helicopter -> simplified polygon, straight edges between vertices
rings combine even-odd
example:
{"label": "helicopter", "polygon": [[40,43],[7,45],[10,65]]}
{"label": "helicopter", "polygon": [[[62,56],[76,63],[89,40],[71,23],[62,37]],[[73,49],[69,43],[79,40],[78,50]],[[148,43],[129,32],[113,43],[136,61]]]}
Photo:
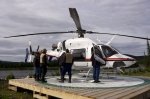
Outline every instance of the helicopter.
{"label": "helicopter", "polygon": [[[73,33],[77,33],[78,35],[78,37],[77,38],[69,39],[57,43],[52,45],[52,49],[47,51],[47,53],[46,54],[51,57],[55,57],[59,58],[62,53],[67,49],[69,49],[71,53],[72,53],[74,58],[74,62],[73,66],[77,68],[81,68],[92,67],[91,58],[92,53],[91,49],[94,48],[97,52],[98,53],[102,53],[103,56],[106,62],[104,65],[104,67],[112,68],[121,67],[128,67],[136,63],[136,60],[133,58],[129,56],[122,54],[117,50],[110,45],[111,41],[115,38],[114,37],[107,43],[105,44],[101,42],[98,44],[89,38],[85,38],[84,36],[86,33],[89,34],[104,34],[117,36],[121,36],[133,38],[148,40],[150,40],[149,38],[135,36],[127,35],[112,33],[105,33],[89,31],[82,29],[79,16],[77,11],[76,8],[69,8],[70,15],[74,22],[76,26],[77,30],[75,31],[54,32],[53,32],[35,33],[18,35],[3,37],[6,38],[19,37],[28,36],[39,35],[56,34]],[[31,48],[31,43],[30,45],[30,50]]]}

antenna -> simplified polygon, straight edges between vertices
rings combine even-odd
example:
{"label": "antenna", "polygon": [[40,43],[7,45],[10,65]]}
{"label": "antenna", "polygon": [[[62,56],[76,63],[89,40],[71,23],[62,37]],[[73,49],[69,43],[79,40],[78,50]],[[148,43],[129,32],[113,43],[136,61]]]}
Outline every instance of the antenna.
{"label": "antenna", "polygon": [[110,41],[107,42],[106,45],[109,45],[113,40],[116,36],[115,34],[110,40]]}
{"label": "antenna", "polygon": [[101,41],[98,37],[98,35],[96,40],[100,43]]}

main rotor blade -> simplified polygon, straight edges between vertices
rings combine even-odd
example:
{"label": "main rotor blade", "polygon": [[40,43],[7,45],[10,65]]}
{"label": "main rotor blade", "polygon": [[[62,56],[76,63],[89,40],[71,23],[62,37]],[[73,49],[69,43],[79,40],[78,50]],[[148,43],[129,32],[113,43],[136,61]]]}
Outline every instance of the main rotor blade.
{"label": "main rotor blade", "polygon": [[121,36],[134,38],[143,39],[150,40],[150,38],[142,37],[129,35],[118,34],[112,33],[104,33],[96,32],[88,31],[85,33],[94,34],[103,34],[112,35],[116,35]]}
{"label": "main rotor blade", "polygon": [[4,38],[8,38],[17,37],[26,36],[39,35],[52,34],[56,34],[69,33],[74,33],[74,31],[69,31],[67,32],[51,32],[39,33],[35,33],[27,34],[17,35],[4,37]]}
{"label": "main rotor blade", "polygon": [[80,25],[80,20],[77,12],[75,8],[69,8],[70,15],[75,23],[78,30],[82,30],[81,23]]}

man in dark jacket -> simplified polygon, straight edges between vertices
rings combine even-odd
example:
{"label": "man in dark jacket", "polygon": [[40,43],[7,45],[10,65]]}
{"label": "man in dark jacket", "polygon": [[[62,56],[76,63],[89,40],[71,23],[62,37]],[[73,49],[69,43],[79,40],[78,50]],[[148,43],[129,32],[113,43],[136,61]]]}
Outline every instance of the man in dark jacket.
{"label": "man in dark jacket", "polygon": [[60,79],[57,80],[62,80],[60,81],[61,83],[64,78],[63,77],[63,70],[65,63],[65,52],[63,52],[59,55],[61,56],[58,58],[58,63],[60,67],[59,69],[60,75]]}
{"label": "man in dark jacket", "polygon": [[94,46],[91,50],[92,54],[91,58],[93,69],[93,75],[94,83],[96,83],[100,82],[99,79],[100,70],[100,66],[103,65],[101,62],[96,59],[96,54],[97,56],[97,57],[101,58],[103,61],[103,57],[99,49],[95,49]]}
{"label": "man in dark jacket", "polygon": [[64,55],[66,56],[62,56],[66,59],[63,59],[64,63],[63,61],[64,65],[62,69],[62,75],[61,82],[64,82],[64,77],[66,73],[67,72],[68,72],[69,80],[68,82],[71,83],[72,71],[73,59],[73,55],[68,51],[70,50],[66,49],[66,53]]}
{"label": "man in dark jacket", "polygon": [[38,52],[34,52],[31,54],[34,54],[33,64],[35,69],[35,74],[34,77],[35,75],[35,80],[39,81],[40,79],[40,53]]}

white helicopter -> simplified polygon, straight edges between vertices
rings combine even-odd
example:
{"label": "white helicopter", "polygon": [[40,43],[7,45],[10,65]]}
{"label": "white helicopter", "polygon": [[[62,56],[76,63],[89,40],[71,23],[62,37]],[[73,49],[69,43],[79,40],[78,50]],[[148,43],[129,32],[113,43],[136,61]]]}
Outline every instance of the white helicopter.
{"label": "white helicopter", "polygon": [[61,42],[58,42],[58,44],[53,44],[52,49],[53,50],[48,50],[47,53],[48,56],[59,57],[63,51],[64,52],[67,49],[69,49],[72,53],[74,57],[74,68],[77,67],[81,68],[92,67],[91,61],[91,57],[92,53],[91,52],[91,48],[94,47],[97,52],[102,54],[106,61],[106,64],[103,66],[106,67],[110,68],[123,67],[128,67],[136,63],[136,60],[133,58],[126,55],[124,55],[120,53],[115,49],[111,46],[109,45],[114,38],[113,36],[112,38],[108,43],[104,44],[102,43],[98,44],[96,43],[92,40],[88,38],[84,38],[84,34],[88,33],[89,34],[102,34],[122,36],[135,38],[142,39],[150,40],[150,39],[142,37],[133,36],[127,35],[117,34],[109,33],[105,33],[95,32],[83,30],[81,26],[79,17],[77,12],[75,8],[69,8],[70,15],[75,23],[77,30],[76,31],[58,32],[54,32],[36,33],[19,35],[4,37],[5,38],[17,37],[26,36],[39,35],[54,34],[71,33],[78,33],[78,38],[70,39],[65,40]]}

